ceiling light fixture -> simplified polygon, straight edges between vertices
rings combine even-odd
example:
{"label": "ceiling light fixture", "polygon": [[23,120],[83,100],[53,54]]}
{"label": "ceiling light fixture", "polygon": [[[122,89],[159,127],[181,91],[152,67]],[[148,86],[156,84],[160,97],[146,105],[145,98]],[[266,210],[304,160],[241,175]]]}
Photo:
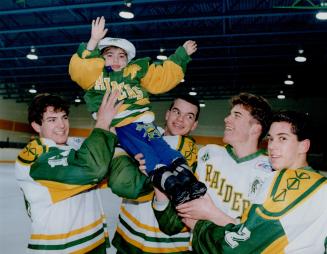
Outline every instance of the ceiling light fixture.
{"label": "ceiling light fixture", "polygon": [[37,92],[37,90],[36,90],[34,85],[32,85],[30,89],[27,91],[32,94],[38,93]]}
{"label": "ceiling light fixture", "polygon": [[130,19],[134,18],[134,14],[131,9],[132,3],[132,1],[130,0],[125,0],[124,2],[125,5],[119,13],[119,16],[122,18],[126,19]]}
{"label": "ceiling light fixture", "polygon": [[281,90],[279,94],[278,93],[277,98],[281,100],[286,98],[286,97],[282,90]]}
{"label": "ceiling light fixture", "polygon": [[181,83],[185,82],[185,79],[183,79],[180,81]]}
{"label": "ceiling light fixture", "polygon": [[30,52],[26,55],[26,59],[27,58],[30,60],[37,60],[38,58],[37,53],[36,55],[36,50],[34,46],[31,46]]}
{"label": "ceiling light fixture", "polygon": [[159,60],[163,60],[162,61],[167,59],[168,57],[162,53],[166,50],[164,48],[160,48],[159,52],[160,50],[160,52],[157,56],[156,58]]}
{"label": "ceiling light fixture", "polygon": [[327,12],[325,11],[318,11],[320,12],[316,13],[316,18],[319,20],[327,20]]}
{"label": "ceiling light fixture", "polygon": [[305,62],[307,60],[305,56],[303,55],[304,51],[305,50],[299,49],[298,52],[299,53],[298,56],[295,57],[295,61],[300,62]]}
{"label": "ceiling light fixture", "polygon": [[196,93],[195,88],[192,87],[190,93],[189,91],[189,95],[194,96],[196,96],[197,95],[197,91]]}
{"label": "ceiling light fixture", "polygon": [[199,104],[200,107],[203,108],[206,106],[205,102],[203,101],[202,100]]}
{"label": "ceiling light fixture", "polygon": [[74,101],[77,103],[80,103],[81,101],[82,100],[78,97],[80,96],[77,96]]}
{"label": "ceiling light fixture", "polygon": [[293,82],[291,75],[287,75],[287,78],[284,82],[285,85],[293,85],[294,84],[294,80]]}
{"label": "ceiling light fixture", "polygon": [[[327,20],[327,11],[325,10],[321,10],[316,13],[316,18],[319,20]],[[320,4],[322,8],[326,8],[327,7],[327,3],[323,1],[321,1],[321,4]]]}

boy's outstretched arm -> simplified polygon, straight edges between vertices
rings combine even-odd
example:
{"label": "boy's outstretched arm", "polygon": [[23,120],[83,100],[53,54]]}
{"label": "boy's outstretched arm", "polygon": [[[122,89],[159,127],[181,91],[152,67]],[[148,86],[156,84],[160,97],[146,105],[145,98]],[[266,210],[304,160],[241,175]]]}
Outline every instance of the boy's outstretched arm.
{"label": "boy's outstretched arm", "polygon": [[89,41],[87,45],[87,50],[91,51],[95,49],[100,40],[105,36],[108,30],[109,29],[105,28],[105,19],[102,15],[102,17],[97,17],[96,20],[92,20],[91,36]]}

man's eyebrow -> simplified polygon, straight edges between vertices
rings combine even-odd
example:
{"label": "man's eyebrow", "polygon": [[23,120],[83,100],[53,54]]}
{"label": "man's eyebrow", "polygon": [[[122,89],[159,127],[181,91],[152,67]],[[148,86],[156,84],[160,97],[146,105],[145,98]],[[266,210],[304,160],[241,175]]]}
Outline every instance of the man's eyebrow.
{"label": "man's eyebrow", "polygon": [[234,111],[233,113],[237,115],[244,115],[239,111]]}
{"label": "man's eyebrow", "polygon": [[[278,133],[274,136],[290,136],[290,134],[288,133],[280,132],[282,133]],[[267,137],[271,137],[272,135],[268,133],[267,136]]]}
{"label": "man's eyebrow", "polygon": [[55,116],[49,116],[45,118],[45,120],[50,119],[58,118]]}

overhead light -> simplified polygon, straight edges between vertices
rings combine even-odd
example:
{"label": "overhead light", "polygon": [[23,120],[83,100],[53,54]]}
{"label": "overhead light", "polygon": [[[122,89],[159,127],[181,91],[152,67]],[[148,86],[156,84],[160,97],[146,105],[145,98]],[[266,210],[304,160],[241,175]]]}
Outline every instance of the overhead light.
{"label": "overhead light", "polygon": [[37,90],[36,90],[34,85],[33,84],[29,90],[28,89],[29,93],[33,94],[37,93]]}
{"label": "overhead light", "polygon": [[282,90],[281,90],[279,94],[277,96],[278,99],[282,99],[281,100],[286,98],[286,97]]}
{"label": "overhead light", "polygon": [[125,0],[125,5],[119,13],[119,16],[122,18],[126,19],[130,19],[134,18],[134,14],[131,9],[131,5],[132,6],[131,0]]}
{"label": "overhead light", "polygon": [[287,78],[284,82],[285,85],[293,85],[294,84],[294,80],[293,82],[291,75],[287,75]]}
{"label": "overhead light", "polygon": [[80,96],[77,96],[74,101],[77,103],[80,103],[81,101],[82,100],[78,97]]}
{"label": "overhead light", "polygon": [[197,94],[197,91],[196,93],[195,88],[192,88],[190,92],[189,91],[189,95],[194,96],[198,95]]}
{"label": "overhead light", "polygon": [[[316,14],[316,18],[320,20],[327,20],[327,11],[325,10],[321,10],[317,13]],[[321,1],[320,5],[322,8],[326,8],[327,6],[327,2],[323,1]]]}
{"label": "overhead light", "polygon": [[316,18],[319,20],[327,20],[327,12],[325,11],[318,11],[320,12],[316,13]]}
{"label": "overhead light", "polygon": [[157,56],[156,58],[159,60],[166,60],[168,57],[162,53],[166,50],[164,48],[160,48],[159,52],[160,50],[160,52]]}
{"label": "overhead light", "polygon": [[203,101],[199,103],[199,105],[202,109],[203,108],[206,106],[205,101],[204,103]]}
{"label": "overhead light", "polygon": [[295,61],[300,62],[305,62],[307,60],[305,56],[303,55],[304,51],[305,50],[300,49],[299,51],[298,49],[298,56],[295,57]]}
{"label": "overhead light", "polygon": [[36,55],[36,50],[34,46],[31,46],[30,52],[26,55],[26,59],[27,58],[30,60],[37,60],[38,58],[37,53]]}
{"label": "overhead light", "polygon": [[185,82],[185,79],[183,79],[180,81],[181,83]]}

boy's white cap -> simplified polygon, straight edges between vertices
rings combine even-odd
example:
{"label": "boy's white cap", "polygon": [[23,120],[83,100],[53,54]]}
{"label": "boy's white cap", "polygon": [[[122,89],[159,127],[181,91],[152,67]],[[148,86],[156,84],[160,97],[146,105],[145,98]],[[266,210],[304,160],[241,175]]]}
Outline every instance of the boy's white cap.
{"label": "boy's white cap", "polygon": [[107,37],[99,41],[98,46],[99,50],[101,50],[107,47],[111,46],[115,46],[121,48],[127,53],[127,58],[129,63],[135,56],[136,50],[133,44],[129,41],[125,39],[119,38],[118,38]]}

